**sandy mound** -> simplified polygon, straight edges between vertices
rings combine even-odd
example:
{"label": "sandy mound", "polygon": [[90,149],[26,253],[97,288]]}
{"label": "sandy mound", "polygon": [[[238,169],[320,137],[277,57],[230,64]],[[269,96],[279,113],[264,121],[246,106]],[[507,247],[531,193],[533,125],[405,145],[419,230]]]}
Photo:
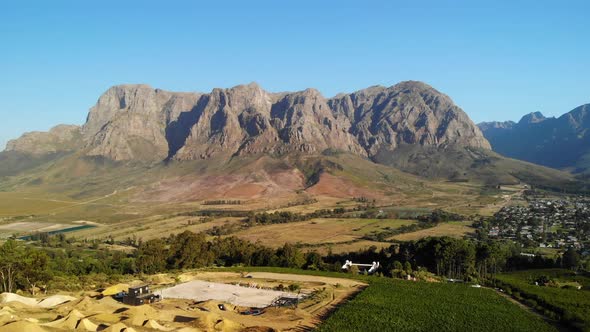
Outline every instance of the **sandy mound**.
{"label": "sandy mound", "polygon": [[158,275],[154,275],[149,278],[149,283],[151,284],[164,285],[171,284],[175,283],[175,279],[165,274],[156,274]]}
{"label": "sandy mound", "polygon": [[14,304],[16,303],[31,307],[35,307],[50,308],[71,301],[76,300],[76,298],[70,296],[62,295],[54,295],[46,298],[40,301],[34,298],[25,297],[17,294],[11,293],[2,293],[0,296],[0,304],[5,304],[9,303]]}
{"label": "sandy mound", "polygon": [[94,320],[99,322],[106,323],[110,324],[119,322],[121,320],[120,316],[115,314],[109,313],[101,313],[90,317]]}
{"label": "sandy mound", "polygon": [[83,297],[78,301],[71,304],[73,308],[74,306],[77,310],[88,311],[92,311],[88,309],[92,309],[95,307],[99,305],[98,301],[92,299],[88,297]]}
{"label": "sandy mound", "polygon": [[17,322],[8,324],[0,327],[0,332],[46,332],[47,330],[34,323],[29,322],[25,321],[19,321]]}
{"label": "sandy mound", "polygon": [[196,328],[190,327],[184,327],[186,328],[181,328],[176,330],[176,332],[200,332],[202,331]]}
{"label": "sandy mound", "polygon": [[136,330],[125,325],[126,324],[121,323],[117,323],[110,326],[103,330],[101,331],[108,332],[135,332]]}
{"label": "sandy mound", "polygon": [[214,301],[209,300],[209,301],[202,302],[198,304],[198,308],[203,308],[210,312],[219,312],[224,311],[218,307],[220,306],[220,305],[224,307],[226,312],[227,311],[236,311],[235,308],[237,308],[233,305],[228,303],[225,303]]}
{"label": "sandy mound", "polygon": [[97,331],[98,327],[98,325],[93,323],[89,319],[85,318],[80,320],[76,328],[78,330],[86,331],[90,331],[94,332]]}
{"label": "sandy mound", "polygon": [[201,319],[201,324],[202,322],[204,328],[208,331],[213,331],[234,332],[240,331],[244,328],[242,325],[236,322],[224,318],[218,314],[210,313],[205,315],[204,319]]}
{"label": "sandy mound", "polygon": [[48,323],[42,324],[44,326],[59,328],[70,330],[76,329],[80,320],[86,316],[78,311],[74,309],[68,315],[64,317]]}
{"label": "sandy mound", "polygon": [[161,325],[157,322],[155,320],[149,319],[144,325],[144,327],[156,330],[163,331],[170,331],[174,329],[172,328],[168,328]]}
{"label": "sandy mound", "polygon": [[8,311],[4,311],[4,309],[2,310],[0,310],[0,325],[17,320],[19,318],[13,313]]}
{"label": "sandy mound", "polygon": [[142,326],[149,320],[162,315],[155,309],[148,305],[142,305],[140,306],[132,307],[122,313],[126,317],[125,322],[127,324],[137,326]]}
{"label": "sandy mound", "polygon": [[114,285],[107,288],[102,291],[101,294],[104,296],[112,296],[118,293],[125,291],[125,292],[128,291],[129,287],[129,284],[121,284]]}
{"label": "sandy mound", "polygon": [[276,330],[272,328],[263,326],[251,326],[253,327],[248,327],[242,330],[241,332],[276,332]]}
{"label": "sandy mound", "polygon": [[4,293],[0,294],[0,304],[4,304],[14,302],[20,303],[32,307],[37,306],[38,301],[37,300],[37,299],[21,296],[17,294],[11,293]]}
{"label": "sandy mound", "polygon": [[68,302],[76,300],[76,298],[70,296],[62,295],[54,295],[39,301],[38,306],[45,308],[49,308]]}

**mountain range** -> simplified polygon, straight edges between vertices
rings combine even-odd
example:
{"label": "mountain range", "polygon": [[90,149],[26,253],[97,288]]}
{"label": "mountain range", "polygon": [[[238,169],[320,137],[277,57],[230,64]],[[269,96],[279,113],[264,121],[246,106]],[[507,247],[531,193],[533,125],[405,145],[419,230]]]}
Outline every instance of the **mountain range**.
{"label": "mountain range", "polygon": [[[83,126],[59,125],[46,132],[31,132],[7,143],[6,150],[0,153],[0,189],[45,184],[54,188],[77,187],[79,193],[90,192],[109,176],[116,178],[125,174],[130,185],[147,179],[164,186],[165,179],[183,168],[182,174],[194,176],[190,180],[203,184],[215,177],[216,186],[226,185],[227,180],[247,185],[265,183],[263,193],[273,193],[269,188],[285,187],[285,178],[295,192],[310,187],[329,176],[343,176],[343,170],[350,169],[347,161],[382,174],[384,166],[424,178],[489,184],[525,182],[554,189],[575,188],[581,186],[570,174],[507,158],[492,151],[492,147],[478,126],[446,95],[422,82],[406,81],[390,87],[376,86],[327,99],[314,89],[292,92],[270,93],[253,83],[226,89],[214,89],[209,93],[170,92],[143,85],[118,85],[107,90],[90,110]],[[492,127],[517,127],[509,123],[480,126],[487,134]],[[547,122],[531,115],[531,123]],[[227,196],[240,190],[229,190],[220,195]],[[372,187],[368,182],[358,180],[366,187]],[[222,177],[237,174],[239,179]],[[161,193],[167,191],[163,187],[154,191]],[[102,180],[87,180],[93,176]],[[150,177],[149,172],[159,176]]]}
{"label": "mountain range", "polygon": [[291,93],[268,93],[254,83],[228,89],[215,89],[210,93],[175,93],[152,88],[146,85],[123,85],[112,87],[101,96],[88,115],[87,122],[81,127],[60,125],[45,133],[29,133],[7,144],[7,151],[17,151],[37,155],[82,149],[87,156],[99,156],[118,161],[133,160],[152,161],[205,159],[220,155],[233,156],[264,153],[281,155],[292,152],[319,153],[327,149],[334,149],[369,157],[395,150],[399,145],[414,144],[440,147],[457,145],[487,149],[491,147],[479,130],[462,110],[453,104],[449,97],[420,82],[404,82],[389,88],[375,86],[367,89],[326,99],[316,90],[312,89]]}
{"label": "mountain range", "polygon": [[491,144],[494,151],[506,156],[554,168],[562,169],[576,173],[587,173],[590,169],[590,104],[584,104],[557,118],[553,117],[547,118],[541,112],[536,112],[526,115],[517,123],[511,121],[503,122],[485,122],[478,125],[486,138]]}

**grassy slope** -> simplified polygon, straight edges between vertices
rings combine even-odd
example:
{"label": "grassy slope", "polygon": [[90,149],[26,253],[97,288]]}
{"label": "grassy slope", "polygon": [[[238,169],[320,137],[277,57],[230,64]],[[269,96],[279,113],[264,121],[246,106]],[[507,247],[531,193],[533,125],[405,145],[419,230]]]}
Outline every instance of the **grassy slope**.
{"label": "grassy slope", "polygon": [[468,148],[441,148],[413,146],[401,146],[394,152],[383,152],[375,158],[378,162],[396,167],[402,170],[430,178],[448,178],[458,180],[465,180],[485,183],[490,185],[505,184],[513,184],[521,181],[536,186],[559,191],[565,189],[570,191],[577,190],[590,190],[588,184],[577,181],[571,174],[553,169],[504,157],[491,151]]}
{"label": "grassy slope", "polygon": [[[262,169],[268,172],[297,169],[306,177],[305,181],[312,185],[314,180],[323,172],[329,173],[346,181],[345,185],[361,188],[361,191],[375,192],[385,203],[408,206],[423,206],[427,204],[432,208],[457,205],[458,202],[480,199],[480,188],[474,184],[455,184],[423,179],[387,166],[377,164],[359,157],[346,154],[337,154],[325,156],[292,155],[281,158],[263,157],[234,158],[230,161],[219,159],[151,164],[124,164],[101,159],[87,158],[74,154],[44,163],[17,175],[0,177],[0,191],[9,192],[25,192],[43,196],[48,193],[61,199],[65,198],[80,202],[101,198],[91,209],[86,205],[77,206],[74,214],[82,217],[90,213],[93,217],[117,213],[119,206],[131,203],[131,197],[139,193],[144,193],[164,179],[183,177],[183,181],[177,185],[189,185],[191,180],[204,176],[234,175],[248,177],[255,181],[251,175]],[[307,195],[301,186],[300,194],[293,192],[292,196],[305,198]],[[143,207],[134,212],[142,213]],[[149,200],[149,193],[144,196]]]}

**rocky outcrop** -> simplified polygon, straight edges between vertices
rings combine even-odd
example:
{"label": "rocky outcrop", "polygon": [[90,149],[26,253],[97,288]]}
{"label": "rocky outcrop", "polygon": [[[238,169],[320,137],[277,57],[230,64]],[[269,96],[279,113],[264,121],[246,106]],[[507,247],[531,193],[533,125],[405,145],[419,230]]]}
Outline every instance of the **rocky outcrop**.
{"label": "rocky outcrop", "polygon": [[[239,155],[264,153],[283,154],[290,152],[319,153],[325,149],[333,148],[363,155],[363,150],[348,131],[350,125],[347,121],[339,120],[335,118],[325,100],[318,91],[311,89],[295,93],[275,94],[264,91],[256,83],[226,89],[215,89],[211,94],[203,96],[187,121],[192,120],[191,126],[183,146],[176,152],[171,150],[171,157],[182,160],[209,157],[220,154]],[[175,131],[174,125],[170,131],[173,135]]]}
{"label": "rocky outcrop", "polygon": [[380,87],[373,87],[347,95],[342,95],[330,100],[329,104],[337,115],[347,117],[352,124],[350,131],[371,157],[386,151],[394,151],[399,145],[412,144],[441,147],[450,146],[460,146],[490,149],[490,145],[483,136],[479,129],[461,109],[455,105],[450,98],[422,82],[407,81],[388,88]]}
{"label": "rocky outcrop", "polygon": [[253,83],[228,89],[215,89],[209,94],[168,92],[145,85],[123,85],[112,87],[102,95],[89,113],[86,124],[81,129],[83,153],[89,156],[99,156],[120,161],[133,160],[148,161],[205,159],[217,156],[237,156],[257,154],[281,155],[293,152],[315,154],[331,149],[343,151],[366,157],[372,157],[395,151],[400,145],[413,144],[438,147],[459,146],[489,149],[489,144],[466,114],[447,97],[424,83],[409,81],[390,87],[374,87],[329,99],[324,98],[317,90],[311,89],[290,93],[269,93]]}
{"label": "rocky outcrop", "polygon": [[80,127],[73,125],[59,125],[54,127],[47,132],[29,132],[24,134],[19,138],[8,142],[6,146],[6,151],[11,151],[29,154],[38,156],[48,154],[73,151],[80,148],[82,144],[81,138]]}

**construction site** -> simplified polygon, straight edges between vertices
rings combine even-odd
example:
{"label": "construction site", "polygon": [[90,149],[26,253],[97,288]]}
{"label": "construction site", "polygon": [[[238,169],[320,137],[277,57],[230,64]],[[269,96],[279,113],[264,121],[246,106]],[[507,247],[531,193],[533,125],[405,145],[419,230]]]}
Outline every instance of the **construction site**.
{"label": "construction site", "polygon": [[229,272],[202,272],[196,271],[173,276],[166,274],[152,276],[147,280],[135,280],[128,283],[115,285],[92,292],[65,293],[37,298],[32,298],[10,293],[0,294],[0,332],[9,331],[29,332],[78,330],[83,331],[186,331],[297,331],[312,329],[341,302],[367,286],[355,280],[315,276],[258,272],[247,273]]}

